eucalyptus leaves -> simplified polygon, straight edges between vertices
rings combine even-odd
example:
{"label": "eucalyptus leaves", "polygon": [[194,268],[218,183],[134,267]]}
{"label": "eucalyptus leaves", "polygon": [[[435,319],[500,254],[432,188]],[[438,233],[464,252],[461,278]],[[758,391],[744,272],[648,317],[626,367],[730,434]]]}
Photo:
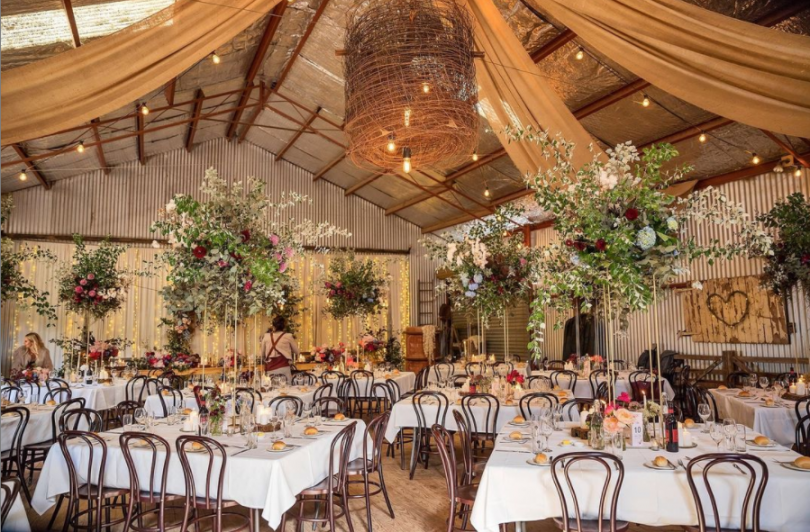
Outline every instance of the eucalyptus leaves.
{"label": "eucalyptus leaves", "polygon": [[380,312],[383,307],[382,297],[387,279],[372,259],[360,259],[350,253],[333,257],[329,265],[323,288],[327,303],[325,313],[337,320],[355,316],[361,317]]}
{"label": "eucalyptus leaves", "polygon": [[810,305],[810,204],[801,193],[794,193],[787,197],[785,201],[778,202],[769,212],[760,216],[759,220],[776,233],[776,240],[770,254],[766,254],[763,280],[764,286],[785,297],[791,297],[793,288],[798,285],[802,287],[806,300]]}

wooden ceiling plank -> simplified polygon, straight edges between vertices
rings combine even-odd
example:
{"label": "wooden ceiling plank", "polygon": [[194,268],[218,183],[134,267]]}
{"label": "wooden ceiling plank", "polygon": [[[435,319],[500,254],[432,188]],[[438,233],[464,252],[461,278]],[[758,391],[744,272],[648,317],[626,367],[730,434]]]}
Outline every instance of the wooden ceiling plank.
{"label": "wooden ceiling plank", "polygon": [[[276,6],[270,13],[268,22],[245,77],[245,87],[255,88],[254,84],[254,80],[260,69],[270,45],[271,44],[280,25],[284,13],[289,2],[281,1]],[[232,118],[227,130],[226,138],[231,139],[235,136],[245,105],[250,97],[252,90],[242,92]]]}
{"label": "wooden ceiling plank", "polygon": [[717,117],[693,126],[691,126],[676,132],[644,144],[638,147],[639,151],[652,145],[665,143],[674,144],[697,137],[702,133],[706,133],[735,123],[732,120],[721,117]]}
{"label": "wooden ceiling plank", "polygon": [[91,120],[93,136],[96,143],[97,143],[96,150],[99,163],[102,169],[106,175],[109,175],[112,169],[107,165],[105,156],[101,142],[101,140],[97,125],[98,119],[96,119],[92,121]]}
{"label": "wooden ceiling plank", "polygon": [[344,153],[329,163],[316,174],[313,179],[313,182],[315,182],[322,178],[322,177],[334,167],[346,158],[346,154]]}
{"label": "wooden ceiling plank", "polygon": [[388,171],[382,171],[375,173],[371,174],[349,188],[345,190],[344,196],[347,197],[354,194],[363,188],[369,185],[381,177],[388,174]]}
{"label": "wooden ceiling plank", "polygon": [[534,52],[530,56],[534,63],[537,63],[544,59],[569,42],[577,37],[575,33],[571,30],[567,28],[561,32],[550,41]]}
{"label": "wooden ceiling plank", "polygon": [[68,23],[71,31],[72,41],[75,49],[81,46],[81,41],[74,13],[72,4],[72,0],[62,0],[62,5],[67,17]]}
{"label": "wooden ceiling plank", "polygon": [[198,127],[204,100],[203,101],[204,95],[202,89],[197,89],[195,102],[192,114],[192,120],[188,125],[188,129],[186,137],[185,147],[188,152],[192,152],[194,138]]}
{"label": "wooden ceiling plank", "polygon": [[[28,172],[32,174],[46,190],[51,190],[51,185],[45,177],[44,177],[36,166],[36,165],[31,162],[26,162],[25,164]],[[13,144],[12,146],[14,150],[21,159],[30,159],[26,153],[20,144]]]}
{"label": "wooden ceiling plank", "polygon": [[313,122],[318,116],[321,110],[321,107],[318,107],[315,112],[311,114],[311,115],[304,124],[300,126],[300,127],[292,137],[279,152],[276,156],[276,162],[282,159],[286,153],[306,130],[310,127]]}
{"label": "wooden ceiling plank", "polygon": [[146,162],[145,143],[145,123],[144,119],[145,117],[136,104],[138,111],[136,114],[137,149],[138,161],[144,166]]}

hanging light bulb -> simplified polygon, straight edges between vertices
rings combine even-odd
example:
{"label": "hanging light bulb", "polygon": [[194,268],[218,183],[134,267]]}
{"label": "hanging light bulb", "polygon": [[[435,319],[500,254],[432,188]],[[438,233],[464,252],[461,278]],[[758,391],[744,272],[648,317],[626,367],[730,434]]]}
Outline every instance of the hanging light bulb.
{"label": "hanging light bulb", "polygon": [[422,87],[422,92],[426,94],[430,92],[430,87],[428,83],[427,82],[423,82]]}
{"label": "hanging light bulb", "polygon": [[403,170],[406,174],[411,172],[411,150],[408,146],[403,149]]}
{"label": "hanging light bulb", "polygon": [[579,47],[575,55],[576,60],[580,61],[584,59],[584,52],[583,48]]}
{"label": "hanging light bulb", "polygon": [[83,141],[79,141],[79,142],[76,149],[79,154],[84,153],[85,149],[84,144],[83,146]]}
{"label": "hanging light bulb", "polygon": [[145,103],[141,105],[140,110],[141,114],[146,115],[148,115],[150,111],[146,104]]}
{"label": "hanging light bulb", "polygon": [[490,190],[487,185],[484,192],[484,196],[487,198],[488,198],[492,195],[491,194]]}
{"label": "hanging light bulb", "polygon": [[645,94],[644,94],[642,102],[642,106],[645,107],[649,107],[651,102],[650,101],[649,97]]}
{"label": "hanging light bulb", "polygon": [[801,166],[797,166],[794,171],[793,173],[794,177],[798,177],[797,178],[802,176],[802,170]]}
{"label": "hanging light bulb", "polygon": [[219,57],[215,50],[214,52],[212,52],[210,57],[211,57],[212,62],[216,65],[220,64],[221,60],[220,55]]}
{"label": "hanging light bulb", "polygon": [[27,180],[27,176],[26,171],[25,169],[22,169],[19,175],[20,182],[21,181],[25,181]]}
{"label": "hanging light bulb", "polygon": [[410,108],[406,108],[404,112],[404,123],[405,127],[410,127],[411,110]]}
{"label": "hanging light bulb", "polygon": [[478,161],[479,157],[476,151],[472,155],[472,160],[475,161],[473,162]]}
{"label": "hanging light bulb", "polygon": [[707,141],[707,136],[705,133],[701,133],[698,138],[699,140],[699,142],[704,143]]}
{"label": "hanging light bulb", "polygon": [[393,133],[391,133],[388,138],[387,149],[388,152],[392,153],[396,151],[395,137]]}
{"label": "hanging light bulb", "polygon": [[751,160],[752,164],[757,165],[761,162],[761,158],[755,153],[752,154],[752,158]]}

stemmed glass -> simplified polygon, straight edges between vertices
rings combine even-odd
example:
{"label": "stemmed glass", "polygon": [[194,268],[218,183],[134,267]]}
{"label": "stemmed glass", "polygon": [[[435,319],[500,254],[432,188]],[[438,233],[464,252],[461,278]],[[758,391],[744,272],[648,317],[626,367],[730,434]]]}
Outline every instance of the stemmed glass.
{"label": "stemmed glass", "polygon": [[133,415],[131,414],[124,414],[122,417],[122,421],[124,432],[128,432],[132,430],[133,419]]}
{"label": "stemmed glass", "polygon": [[737,432],[736,421],[732,418],[727,418],[723,420],[723,429],[726,437],[727,443],[727,449],[731,452],[734,448],[734,438]]}
{"label": "stemmed glass", "polygon": [[708,403],[702,403],[698,405],[698,416],[703,420],[704,427],[702,431],[704,433],[709,432],[707,424],[706,426],[707,421],[711,415],[711,412]]}
{"label": "stemmed glass", "polygon": [[753,373],[749,375],[748,379],[748,383],[751,389],[756,389],[757,385],[758,378],[757,375]]}
{"label": "stemmed glass", "polygon": [[710,435],[712,439],[716,444],[717,447],[716,452],[720,453],[720,444],[723,440],[725,436],[724,432],[723,427],[716,423],[710,427]]}
{"label": "stemmed glass", "polygon": [[552,450],[549,446],[549,439],[553,432],[553,425],[551,421],[548,417],[542,417],[539,424],[540,432],[544,439],[544,447],[543,452],[549,452]]}
{"label": "stemmed glass", "polygon": [[134,412],[134,418],[135,422],[143,428],[147,417],[147,411],[143,408],[137,408]]}
{"label": "stemmed glass", "polygon": [[767,376],[762,376],[759,378],[759,382],[760,386],[763,390],[767,389],[769,384],[769,380]]}

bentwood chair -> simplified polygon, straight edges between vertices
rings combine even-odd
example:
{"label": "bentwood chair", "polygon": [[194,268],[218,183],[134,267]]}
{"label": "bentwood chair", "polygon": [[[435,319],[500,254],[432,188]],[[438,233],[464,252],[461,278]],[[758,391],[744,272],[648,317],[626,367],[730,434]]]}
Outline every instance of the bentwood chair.
{"label": "bentwood chair", "polygon": [[137,409],[142,407],[137,401],[129,401],[125,400],[120,402],[114,407],[112,416],[108,420],[107,430],[118,427],[124,427],[123,416],[129,414],[134,420],[134,414]]}
{"label": "bentwood chair", "polygon": [[23,392],[21,387],[15,382],[9,379],[5,379],[0,390],[0,397],[5,400],[11,403],[16,403],[23,396]]}
{"label": "bentwood chair", "polygon": [[[363,435],[363,456],[352,461],[348,465],[348,485],[362,485],[363,492],[359,494],[347,494],[348,499],[356,499],[361,498],[365,499],[367,518],[367,531],[372,532],[371,502],[369,497],[382,493],[392,519],[395,517],[383,476],[382,452],[385,432],[390,415],[390,411],[386,411],[371,421],[367,426]],[[371,480],[370,477],[376,473],[378,480]],[[358,480],[352,480],[353,477],[362,477]]]}
{"label": "bentwood chair", "polygon": [[478,454],[484,454],[488,442],[494,450],[497,434],[497,424],[500,408],[500,404],[498,398],[492,394],[482,393],[464,395],[461,400],[461,409],[467,422],[474,447]]}
{"label": "bentwood chair", "polygon": [[482,373],[483,369],[483,364],[476,362],[470,362],[465,364],[465,371],[468,377],[473,375]]}
{"label": "bentwood chair", "polygon": [[296,416],[300,417],[303,411],[303,401],[299,397],[293,396],[277,396],[270,401],[268,405],[271,409],[271,412],[275,415],[279,415],[278,411],[279,407],[283,405],[285,409],[284,412],[288,409],[292,408],[294,411]]}
{"label": "bentwood chair", "polygon": [[161,406],[163,417],[168,417],[171,408],[176,407],[180,409],[184,409],[184,398],[182,392],[174,387],[164,386],[160,391],[158,395]]}
{"label": "bentwood chair", "polygon": [[348,504],[348,465],[350,461],[350,454],[357,423],[353,422],[337,433],[331,444],[329,455],[328,473],[325,479],[312,487],[305,489],[297,495],[295,505],[284,513],[278,531],[285,532],[287,517],[292,518],[296,523],[296,530],[303,530],[303,523],[312,523],[313,530],[318,524],[329,525],[329,532],[337,531],[335,524],[336,519],[345,516],[350,532],[354,531]]}
{"label": "bentwood chair", "polygon": [[453,414],[457,429],[456,433],[459,437],[462,456],[463,476],[461,481],[463,485],[471,484],[475,482],[486,466],[487,458],[479,458],[475,457],[473,442],[470,429],[464,415],[459,410],[453,410]]}
{"label": "bentwood chair", "polygon": [[800,417],[795,427],[795,442],[793,450],[805,456],[810,456],[810,414]]}
{"label": "bentwood chair", "polygon": [[[226,511],[226,509],[238,507],[237,501],[223,500],[224,479],[228,456],[223,445],[213,439],[200,436],[182,435],[176,441],[176,447],[184,475],[185,485],[184,505],[185,509],[181,532],[187,531],[192,524],[197,531],[205,520],[211,520],[212,532],[222,532],[223,516],[234,519],[242,525],[232,531],[253,530],[253,511],[246,516],[234,511]],[[189,451],[196,454],[194,468],[190,463],[188,455]],[[205,470],[205,483],[199,483],[199,478],[195,478],[195,471],[198,476]],[[208,463],[202,467],[200,461],[201,456]],[[197,486],[204,486],[202,493],[198,492]],[[202,511],[212,511],[206,515]]]}
{"label": "bentwood chair", "polygon": [[559,387],[561,389],[567,389],[573,391],[575,391],[578,376],[576,372],[569,370],[558,370],[551,373],[550,377],[554,385]]}
{"label": "bentwood chair", "polygon": [[565,366],[565,362],[561,360],[554,360],[552,361],[548,361],[547,363],[547,367],[551,370],[564,370]]}
{"label": "bentwood chair", "polygon": [[810,399],[802,399],[804,400],[797,401],[794,405],[795,412],[796,414],[796,418],[799,419],[806,415],[810,415]]}
{"label": "bentwood chair", "polygon": [[337,371],[332,370],[328,370],[321,373],[320,379],[322,384],[339,383],[347,378],[341,373]]}
{"label": "bentwood chair", "polygon": [[1,486],[3,497],[2,507],[0,507],[0,528],[5,529],[5,525],[6,519],[19,493],[20,489],[24,484],[19,478],[13,477],[9,478],[3,477]]}
{"label": "bentwood chair", "polygon": [[295,374],[292,378],[292,386],[315,386],[317,382],[317,378],[313,373],[302,371]]}
{"label": "bentwood chair", "polygon": [[95,410],[87,408],[79,408],[64,412],[59,419],[59,426],[60,432],[69,431],[76,431],[85,430],[91,432],[102,432],[104,425],[104,420],[101,414]]}
{"label": "bentwood chair", "polygon": [[22,461],[23,465],[28,471],[28,483],[32,482],[34,471],[41,470],[35,465],[39,462],[44,462],[53,446],[57,442],[57,438],[60,419],[64,413],[70,410],[84,408],[85,402],[85,398],[76,398],[58,404],[54,409],[51,415],[51,438],[42,442],[37,442],[25,445],[23,448]]}
{"label": "bentwood chair", "polygon": [[[5,431],[12,431],[11,446],[0,453],[0,461],[2,464],[2,475],[4,478],[16,474],[20,479],[24,479],[24,472],[22,456],[22,443],[30,415],[29,410],[23,406],[12,406],[3,409],[3,418],[14,418],[14,421],[9,421],[3,429]],[[27,485],[23,482],[22,486],[27,499],[32,500]]]}
{"label": "bentwood chair", "polygon": [[454,374],[454,364],[447,362],[440,362],[435,364],[432,369],[436,383],[444,382],[452,378]]}
{"label": "bentwood chair", "polygon": [[543,375],[536,375],[528,378],[527,385],[527,389],[543,391],[551,391],[554,385],[550,377]]}
{"label": "bentwood chair", "polygon": [[342,399],[335,397],[328,396],[315,399],[312,403],[313,409],[317,409],[323,417],[332,417],[339,413],[346,415],[346,409],[344,401]]}
{"label": "bentwood chair", "polygon": [[[616,518],[618,501],[624,477],[624,464],[612,454],[592,451],[561,454],[552,460],[551,467],[552,479],[559,497],[563,515],[553,519],[556,526],[564,532],[623,532],[629,529],[629,523]],[[570,472],[572,468],[575,472],[580,470],[580,466],[588,463],[595,464],[595,471],[604,472],[604,480],[600,483],[597,478],[590,480],[588,484],[573,484]],[[582,519],[583,508],[594,507],[588,499],[598,493],[600,494],[596,519]],[[605,507],[609,502],[609,515],[605,517]],[[581,494],[577,494],[576,486],[583,490]]]}
{"label": "bentwood chair", "polygon": [[[69,485],[67,512],[63,529],[83,530],[100,532],[103,526],[107,528],[125,522],[126,506],[125,500],[129,489],[105,488],[104,483],[108,450],[106,442],[102,437],[91,432],[81,431],[67,431],[60,434],[57,439],[68,469]],[[123,514],[120,519],[112,520],[111,511],[116,508],[120,509]],[[64,495],[60,498],[51,520],[56,517]],[[74,456],[82,456],[81,462],[74,462]],[[96,484],[85,480],[96,478]],[[84,447],[84,450],[76,451],[76,447]],[[86,503],[86,508],[82,511],[82,502]],[[102,510],[104,510],[104,518],[102,521]],[[51,529],[52,523],[47,528]]]}
{"label": "bentwood chair", "polygon": [[534,392],[525,395],[521,397],[518,404],[521,415],[525,419],[530,419],[532,415],[532,406],[536,409],[543,408],[552,408],[558,404],[558,399],[556,395],[550,393]]}
{"label": "bentwood chair", "polygon": [[148,377],[144,375],[139,375],[130,379],[125,386],[125,400],[130,401],[137,401],[143,403],[142,397],[142,392]]}
{"label": "bentwood chair", "polygon": [[[760,527],[760,514],[762,499],[769,477],[768,469],[764,461],[758,457],[748,454],[712,453],[699,456],[689,461],[686,467],[687,478],[697,510],[698,525],[683,527],[689,532],[730,532],[738,530],[743,531],[764,532]],[[725,508],[723,513],[738,516],[740,520],[739,528],[723,528],[717,518],[718,512],[715,493],[710,478],[713,468],[724,465],[744,471],[747,487],[738,493],[744,493],[741,508],[737,509]],[[705,496],[710,503],[709,514],[712,522],[707,522],[703,501]],[[718,470],[715,475],[721,476],[726,473]],[[701,479],[699,490],[696,478]]]}
{"label": "bentwood chair", "polygon": [[350,374],[351,394],[351,402],[346,404],[349,410],[354,416],[362,417],[365,410],[371,411],[373,409],[374,397],[372,390],[375,380],[372,372],[363,370],[355,370]]}
{"label": "bentwood chair", "polygon": [[[184,495],[166,495],[166,489],[171,453],[171,447],[168,441],[157,435],[140,432],[126,432],[119,437],[120,447],[125,460],[130,480],[129,497],[129,504],[124,527],[124,532],[131,530],[138,532],[163,532],[167,529],[179,526],[180,522],[166,526],[165,519],[167,509],[183,509],[179,507],[168,507],[165,503],[185,499]],[[150,467],[140,470],[149,474],[141,474],[133,457],[133,447],[137,447],[137,462],[144,467],[147,463]],[[153,526],[145,526],[143,521],[146,516],[155,516]]]}
{"label": "bentwood chair", "polygon": [[313,401],[317,401],[319,399],[323,397],[328,397],[332,396],[333,388],[333,383],[326,383],[320,385],[315,391],[313,397]]}
{"label": "bentwood chair", "polygon": [[31,403],[36,404],[40,403],[40,394],[42,393],[43,387],[40,386],[39,383],[20,381],[19,385],[22,391],[23,396],[27,396],[31,398]]}
{"label": "bentwood chair", "polygon": [[393,406],[394,402],[391,395],[391,389],[388,385],[386,380],[381,382],[375,382],[371,391],[373,397],[375,398],[373,410],[374,415],[377,415],[387,411],[390,411]]}
{"label": "bentwood chair", "polygon": [[593,404],[593,400],[582,398],[575,398],[565,402],[562,407],[562,421],[575,422],[580,421],[580,414],[584,408],[588,408]]}
{"label": "bentwood chair", "polygon": [[48,390],[52,390],[56,388],[70,389],[69,383],[63,379],[54,377],[52,377],[46,380],[46,386]]}
{"label": "bentwood chair", "polygon": [[68,388],[59,387],[49,388],[45,396],[43,402],[46,405],[55,405],[70,400],[72,397],[72,390]]}
{"label": "bentwood chair", "polygon": [[[422,461],[426,470],[428,468],[430,455],[438,453],[431,448],[431,427],[436,424],[445,425],[446,417],[449,407],[449,402],[446,396],[440,392],[420,391],[413,395],[413,406],[417,419],[417,426],[414,430],[411,457],[409,479],[413,479],[418,461]],[[434,415],[428,415],[428,409],[435,408]]]}
{"label": "bentwood chair", "polygon": [[240,387],[235,389],[234,399],[235,410],[237,414],[241,414],[243,408],[248,408],[248,412],[254,412],[254,405],[261,404],[262,398],[260,394],[251,388]]}
{"label": "bentwood chair", "polygon": [[726,379],[726,383],[727,387],[732,388],[739,388],[746,385],[750,374],[746,372],[740,371],[736,371],[728,374]]}
{"label": "bentwood chair", "polygon": [[[590,373],[589,377],[589,381],[591,392],[592,393],[591,397],[595,398],[599,397],[598,392],[599,387],[601,383],[606,383],[608,378],[608,370],[595,370]],[[615,371],[611,372],[614,386],[615,385],[617,374]]]}

